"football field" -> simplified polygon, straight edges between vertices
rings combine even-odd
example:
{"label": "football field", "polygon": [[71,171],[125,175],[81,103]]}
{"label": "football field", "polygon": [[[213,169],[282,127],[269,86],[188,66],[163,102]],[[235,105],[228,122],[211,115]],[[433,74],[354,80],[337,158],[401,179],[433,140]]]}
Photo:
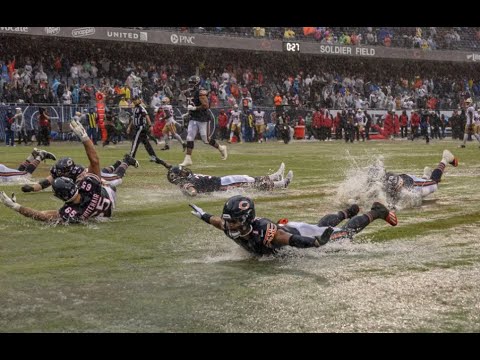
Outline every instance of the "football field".
{"label": "football field", "polygon": [[[197,173],[219,176],[237,174],[260,176],[275,172],[282,161],[295,174],[289,188],[268,192],[241,189],[188,198],[166,180],[166,169],[149,161],[142,144],[137,152],[140,168],[130,167],[117,192],[117,206],[111,219],[86,225],[52,226],[26,218],[0,204],[0,332],[480,332],[480,194],[479,190],[480,150],[477,143],[469,142],[465,149],[458,148],[459,141],[434,140],[427,146],[424,141],[397,140],[362,143],[295,141],[287,145],[282,142],[228,144],[229,158],[223,162],[218,151],[196,140],[191,169]],[[379,219],[356,236],[353,242],[343,241],[312,249],[285,248],[278,256],[260,259],[252,257],[220,231],[191,215],[188,203],[194,203],[213,215],[220,215],[226,199],[241,192],[255,200],[257,216],[314,223],[325,214],[345,209],[345,196],[337,191],[347,178],[353,184],[351,169],[361,169],[381,155],[388,171],[421,175],[425,166],[436,168],[444,149],[450,149],[459,159],[459,167],[447,166],[438,191],[424,200],[422,206],[397,209],[399,225],[394,227]],[[40,210],[57,209],[62,205],[49,188],[39,193],[22,193],[19,185],[0,183],[0,189],[10,194],[14,191],[20,204]],[[48,150],[60,157],[69,156],[86,167],[88,161],[81,143],[55,143]],[[31,147],[17,146],[13,148],[1,146],[0,163],[15,168],[31,151]],[[109,165],[129,151],[130,142],[110,147],[97,147],[102,167]],[[173,165],[182,162],[184,155],[177,141],[172,141],[171,150],[162,152],[155,144],[157,155]],[[53,162],[41,163],[33,177],[38,180],[46,176]],[[360,212],[370,210],[364,206],[376,199],[367,199]]]}

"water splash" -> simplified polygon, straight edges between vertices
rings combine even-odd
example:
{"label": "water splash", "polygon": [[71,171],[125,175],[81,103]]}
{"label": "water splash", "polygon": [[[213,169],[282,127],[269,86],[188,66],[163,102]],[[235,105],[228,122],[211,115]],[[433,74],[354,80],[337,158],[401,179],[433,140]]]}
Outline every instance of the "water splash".
{"label": "water splash", "polygon": [[351,166],[345,170],[345,180],[339,186],[336,192],[336,203],[341,206],[347,206],[353,204],[357,204],[361,207],[368,209],[377,201],[387,205],[390,208],[394,208],[398,210],[422,206],[422,195],[414,189],[402,188],[395,203],[386,191],[384,177],[385,179],[386,170],[384,164],[384,158],[381,154],[369,158],[365,164],[359,163],[355,158],[351,157]]}

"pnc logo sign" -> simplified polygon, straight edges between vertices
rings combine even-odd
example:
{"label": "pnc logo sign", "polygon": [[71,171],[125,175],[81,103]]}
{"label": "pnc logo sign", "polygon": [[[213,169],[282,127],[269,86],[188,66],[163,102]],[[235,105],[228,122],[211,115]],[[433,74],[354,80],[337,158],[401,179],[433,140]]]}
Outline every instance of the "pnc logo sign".
{"label": "pnc logo sign", "polygon": [[170,39],[171,43],[176,44],[186,44],[195,45],[195,36],[191,35],[182,35],[172,34],[170,37]]}

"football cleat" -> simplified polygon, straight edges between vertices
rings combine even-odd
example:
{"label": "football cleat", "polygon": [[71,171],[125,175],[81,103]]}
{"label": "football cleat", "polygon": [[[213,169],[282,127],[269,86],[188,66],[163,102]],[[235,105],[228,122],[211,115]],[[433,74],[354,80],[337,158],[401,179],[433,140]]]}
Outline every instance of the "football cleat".
{"label": "football cleat", "polygon": [[459,166],[458,165],[458,159],[454,157],[454,155],[448,150],[444,150],[443,153],[442,160],[443,160],[447,163],[455,167]]}
{"label": "football cleat", "polygon": [[227,147],[224,145],[219,145],[219,148],[218,148],[221,154],[221,158],[222,160],[226,160],[228,156],[227,151]]}
{"label": "football cleat", "polygon": [[55,155],[54,154],[41,149],[34,148],[32,152],[32,155],[35,157],[40,156],[42,161],[43,160],[49,159],[54,161],[57,159]]}
{"label": "football cleat", "polygon": [[269,176],[270,178],[271,179],[275,181],[279,181],[283,179],[284,178],[285,164],[282,162],[278,170],[274,173]]}
{"label": "football cleat", "polygon": [[398,223],[398,219],[396,215],[393,211],[389,211],[387,218],[384,220],[392,226],[396,226]]}
{"label": "football cleat", "polygon": [[124,162],[131,166],[135,166],[133,167],[137,168],[139,167],[139,162],[129,154],[125,154],[124,158]]}
{"label": "football cleat", "polygon": [[426,180],[430,179],[432,174],[432,169],[428,166],[424,168],[424,172],[423,173],[422,178]]}
{"label": "football cleat", "polygon": [[291,169],[287,174],[284,180],[285,188],[287,188],[293,179],[293,172]]}
{"label": "football cleat", "polygon": [[351,218],[357,215],[360,210],[359,206],[356,204],[352,204],[350,207],[345,210],[346,214],[347,214],[347,218]]}
{"label": "football cleat", "polygon": [[378,202],[373,202],[371,210],[376,212],[380,218],[384,219],[386,222],[393,226],[395,226],[398,224],[398,220],[396,215],[393,211],[389,211],[384,205]]}
{"label": "football cleat", "polygon": [[165,145],[164,147],[159,150],[163,150],[161,151],[169,150],[170,149],[169,145]]}
{"label": "football cleat", "polygon": [[191,156],[190,155],[186,155],[184,161],[181,163],[179,165],[184,167],[193,165],[193,163],[191,159]]}

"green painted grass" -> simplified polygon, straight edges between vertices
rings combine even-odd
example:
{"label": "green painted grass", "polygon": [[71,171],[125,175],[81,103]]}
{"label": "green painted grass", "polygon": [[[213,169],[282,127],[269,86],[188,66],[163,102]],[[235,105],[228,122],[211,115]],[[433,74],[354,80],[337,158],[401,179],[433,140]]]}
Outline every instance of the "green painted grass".
{"label": "green painted grass", "polygon": [[[130,168],[118,192],[117,208],[111,220],[86,226],[49,226],[26,218],[4,207],[0,207],[0,332],[171,332],[362,331],[479,331],[478,312],[473,302],[479,299],[465,290],[465,302],[452,302],[423,316],[403,314],[410,322],[385,324],[381,322],[363,323],[360,316],[364,310],[356,299],[356,292],[347,288],[357,281],[363,281],[365,288],[358,290],[358,295],[369,288],[369,281],[382,281],[384,294],[373,285],[369,301],[395,303],[397,297],[407,301],[407,289],[399,293],[388,288],[393,280],[401,283],[406,276],[432,275],[436,271],[479,271],[479,248],[471,241],[462,241],[461,234],[477,234],[480,223],[479,196],[476,190],[480,167],[478,146],[470,142],[466,149],[458,149],[456,142],[442,140],[430,143],[401,141],[346,144],[342,142],[302,142],[229,145],[229,159],[221,162],[219,152],[196,141],[193,157],[193,172],[215,175],[242,174],[257,176],[274,172],[282,161],[294,172],[294,180],[288,189],[271,193],[249,192],[255,199],[258,215],[274,220],[284,217],[297,221],[315,222],[324,214],[339,210],[335,200],[335,191],[349,166],[365,164],[373,156],[383,153],[388,170],[421,174],[425,165],[435,168],[445,147],[460,157],[460,167],[449,167],[437,193],[421,207],[398,212],[399,226],[391,227],[382,221],[374,222],[346,248],[339,247],[328,252],[301,250],[277,259],[253,260],[221,233],[190,214],[189,202],[193,202],[208,212],[218,215],[230,194],[223,193],[187,198],[173,185],[166,180],[166,169],[150,162],[142,145],[138,151],[139,169]],[[413,249],[419,238],[441,238],[459,232],[458,241],[439,241],[437,250],[448,249],[459,252],[451,257],[439,254],[437,258],[399,261],[389,249],[389,244]],[[61,204],[48,190],[33,194],[23,194],[18,186],[0,184],[0,189],[17,195],[17,201],[23,205],[43,210],[59,208]],[[32,150],[28,147],[18,146],[14,148],[0,147],[0,163],[14,168]],[[80,143],[52,145],[49,150],[60,156],[70,156],[83,165],[87,165],[87,158]],[[97,148],[103,166],[109,165],[129,151],[129,144],[125,143],[113,148]],[[175,141],[169,152],[156,149],[157,155],[172,163],[181,163],[184,155]],[[395,312],[386,305],[376,310],[375,317],[388,319]],[[41,164],[34,176],[37,180],[47,175],[51,163]],[[433,306],[429,301],[417,305],[416,312]],[[351,302],[346,302],[345,293],[350,293]],[[322,295],[334,290],[327,299]]]}

